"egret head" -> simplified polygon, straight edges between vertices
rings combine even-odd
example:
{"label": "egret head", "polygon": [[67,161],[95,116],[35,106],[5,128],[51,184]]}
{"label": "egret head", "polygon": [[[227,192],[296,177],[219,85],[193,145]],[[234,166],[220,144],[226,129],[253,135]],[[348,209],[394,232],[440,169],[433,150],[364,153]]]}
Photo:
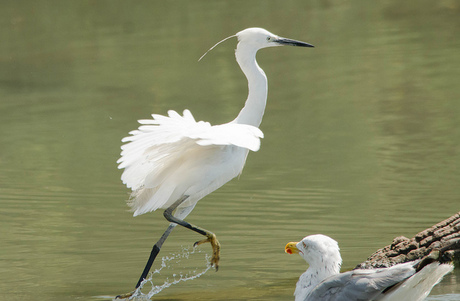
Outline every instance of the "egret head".
{"label": "egret head", "polygon": [[303,42],[285,38],[276,35],[262,28],[248,28],[241,31],[236,34],[239,42],[251,45],[258,49],[269,47],[289,45],[291,46],[310,47],[314,47],[313,45]]}
{"label": "egret head", "polygon": [[237,37],[239,42],[244,44],[253,46],[256,50],[268,47],[281,46],[288,45],[292,46],[309,47],[314,47],[313,45],[303,42],[285,38],[280,37],[262,28],[248,28],[241,31],[220,41],[203,54],[199,59],[199,61],[210,51],[218,45],[223,42],[233,37]]}
{"label": "egret head", "polygon": [[299,242],[291,242],[287,244],[285,248],[285,252],[289,254],[299,254],[308,262],[310,266],[314,265],[317,263],[322,264],[326,262],[334,263],[340,265],[342,261],[340,254],[340,250],[337,242],[333,239],[327,236],[320,234],[312,235],[306,237]]}

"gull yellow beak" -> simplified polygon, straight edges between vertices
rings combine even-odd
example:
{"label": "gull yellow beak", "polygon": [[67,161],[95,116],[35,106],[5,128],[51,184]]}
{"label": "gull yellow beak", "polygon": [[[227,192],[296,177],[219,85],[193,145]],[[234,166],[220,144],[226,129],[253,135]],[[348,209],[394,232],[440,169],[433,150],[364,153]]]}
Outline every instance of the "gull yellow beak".
{"label": "gull yellow beak", "polygon": [[289,242],[285,247],[285,252],[289,254],[298,254],[299,252],[299,251],[296,246],[299,243],[297,242]]}

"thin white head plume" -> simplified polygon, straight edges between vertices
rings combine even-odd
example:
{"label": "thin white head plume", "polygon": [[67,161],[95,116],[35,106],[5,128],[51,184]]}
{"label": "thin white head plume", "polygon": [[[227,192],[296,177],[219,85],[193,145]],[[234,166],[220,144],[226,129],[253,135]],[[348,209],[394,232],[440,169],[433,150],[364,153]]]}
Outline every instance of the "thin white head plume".
{"label": "thin white head plume", "polygon": [[208,50],[200,57],[198,61],[200,61],[209,51],[213,50],[216,46],[225,41],[231,38],[236,37],[236,35],[232,35],[230,36],[225,38],[217,43]]}

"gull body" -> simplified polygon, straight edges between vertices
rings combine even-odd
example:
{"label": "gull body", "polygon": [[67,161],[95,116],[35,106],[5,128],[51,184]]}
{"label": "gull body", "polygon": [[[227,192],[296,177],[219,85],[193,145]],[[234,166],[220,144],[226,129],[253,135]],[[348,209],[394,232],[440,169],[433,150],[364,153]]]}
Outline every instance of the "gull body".
{"label": "gull body", "polygon": [[318,234],[307,236],[299,242],[291,242],[286,245],[285,251],[290,254],[300,254],[309,265],[308,269],[301,275],[297,283],[294,295],[296,301],[310,301],[314,300],[331,301],[377,300],[384,301],[410,300],[415,301],[424,300],[429,294],[431,290],[442,278],[446,274],[453,270],[453,264],[449,263],[442,263],[434,259],[426,264],[421,260],[398,264],[388,268],[370,269],[357,269],[340,274],[340,268],[342,261],[339,248],[337,242],[328,236]]}
{"label": "gull body", "polygon": [[[262,28],[248,28],[234,35],[238,40],[235,56],[240,67],[247,79],[249,92],[244,106],[235,119],[225,124],[212,126],[208,122],[196,121],[188,110],[184,111],[182,116],[174,111],[169,111],[168,116],[152,115],[153,119],[139,120],[141,126],[121,141],[126,142],[122,147],[121,157],[118,161],[120,169],[124,168],[121,180],[133,191],[128,202],[135,216],[159,209],[165,209],[164,215],[170,224],[161,238],[154,246],[146,266],[136,286],[136,289],[146,276],[163,243],[177,224],[185,227],[205,236],[206,239],[197,243],[210,242],[213,248],[213,255],[211,262],[217,269],[220,255],[220,245],[213,233],[193,225],[183,220],[193,209],[198,201],[240,174],[245,164],[249,150],[258,151],[263,134],[259,128],[265,109],[268,91],[267,77],[256,61],[256,52],[263,48],[286,45],[306,47],[314,47],[310,44],[280,37]],[[127,294],[119,297],[130,296]]]}

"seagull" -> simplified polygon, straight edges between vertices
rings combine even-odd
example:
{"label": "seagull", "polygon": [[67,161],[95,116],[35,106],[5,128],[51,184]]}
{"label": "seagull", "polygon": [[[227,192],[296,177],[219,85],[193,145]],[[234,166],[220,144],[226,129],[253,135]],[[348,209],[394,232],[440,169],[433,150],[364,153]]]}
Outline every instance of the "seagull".
{"label": "seagull", "polygon": [[365,300],[394,301],[406,300],[417,301],[424,300],[429,294],[431,290],[445,275],[453,270],[452,258],[444,254],[443,250],[434,250],[428,255],[422,259],[399,264],[387,268],[367,269],[357,269],[342,273],[340,271],[342,260],[337,241],[325,235],[317,234],[305,237],[299,242],[291,242],[286,245],[285,252],[289,254],[300,254],[309,265],[308,269],[300,277],[297,283],[294,295],[296,301],[311,301],[315,300],[328,301],[352,301]]}
{"label": "seagull", "polygon": [[[172,110],[168,112],[168,116],[153,114],[151,119],[139,120],[140,125],[137,130],[131,131],[129,136],[121,140],[126,143],[122,147],[121,158],[117,161],[119,169],[125,169],[120,179],[133,191],[128,202],[135,216],[160,209],[164,210],[164,216],[169,223],[168,228],[154,245],[146,265],[136,285],[136,290],[146,277],[163,244],[173,229],[178,225],[189,229],[205,237],[194,245],[210,242],[213,250],[211,264],[218,270],[220,255],[220,244],[213,232],[194,225],[184,220],[194,208],[198,201],[242,173],[249,151],[258,151],[263,133],[259,128],[265,109],[268,91],[267,77],[256,61],[256,52],[263,48],[286,45],[304,47],[314,47],[311,44],[281,37],[261,28],[247,28],[217,43],[210,50],[229,38],[235,37],[239,40],[235,52],[236,60],[248,81],[248,96],[244,106],[234,120],[220,125],[215,125],[202,121],[196,121],[190,110],[184,110],[182,115]],[[119,298],[131,297],[134,292],[117,296]]]}

